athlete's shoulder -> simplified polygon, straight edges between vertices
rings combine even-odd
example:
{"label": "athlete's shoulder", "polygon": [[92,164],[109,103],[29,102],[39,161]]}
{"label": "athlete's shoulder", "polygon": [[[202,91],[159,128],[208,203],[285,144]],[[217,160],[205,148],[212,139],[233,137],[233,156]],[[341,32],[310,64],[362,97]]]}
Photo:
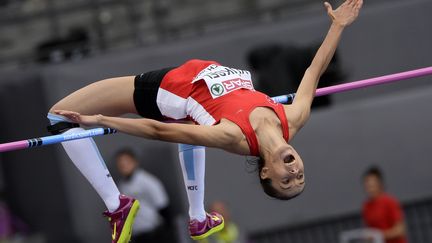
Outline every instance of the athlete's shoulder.
{"label": "athlete's shoulder", "polygon": [[225,138],[226,139],[224,140],[229,142],[225,143],[223,147],[220,147],[225,151],[241,155],[250,155],[250,152],[249,145],[245,136],[244,135],[242,130],[238,124],[237,124],[233,121],[226,119],[222,119],[220,123],[216,126],[219,126],[221,133],[223,133]]}

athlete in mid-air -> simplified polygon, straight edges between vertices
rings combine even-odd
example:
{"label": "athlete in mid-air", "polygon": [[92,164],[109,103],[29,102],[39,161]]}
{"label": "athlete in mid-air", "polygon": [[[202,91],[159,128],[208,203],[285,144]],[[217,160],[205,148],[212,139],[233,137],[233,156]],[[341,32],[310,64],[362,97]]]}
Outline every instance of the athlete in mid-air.
{"label": "athlete in mid-air", "polygon": [[[295,100],[289,105],[282,105],[274,102],[266,95],[254,90],[250,72],[223,66],[215,61],[191,60],[177,67],[144,73],[137,76],[130,76],[108,79],[93,83],[67,96],[52,107],[48,115],[52,125],[49,130],[58,133],[73,133],[81,129],[78,124],[86,126],[103,126],[113,128],[125,133],[149,139],[188,144],[180,147],[183,170],[194,167],[194,173],[185,173],[185,180],[202,182],[204,178],[203,148],[194,145],[219,148],[232,153],[259,157],[259,177],[265,192],[272,197],[285,200],[295,197],[302,192],[305,184],[303,161],[289,142],[303,126],[309,118],[311,105],[320,76],[326,69],[333,56],[345,27],[351,24],[357,17],[362,5],[362,0],[347,0],[334,11],[329,3],[324,3],[332,22],[328,33],[309,67],[306,71],[297,91]],[[110,220],[113,232],[113,242],[127,242],[130,237],[131,225],[140,204],[132,198],[121,195],[109,174],[93,140],[89,138],[63,143],[64,148],[74,163],[90,182],[105,202],[108,209],[105,214]],[[203,193],[196,195],[188,191],[191,218],[189,227],[191,236],[195,239],[203,238],[223,227],[223,218],[217,213],[206,214],[201,199]],[[137,114],[146,118],[134,119],[117,117],[129,113]],[[168,119],[180,123],[165,123]],[[194,124],[184,124],[185,120]]]}

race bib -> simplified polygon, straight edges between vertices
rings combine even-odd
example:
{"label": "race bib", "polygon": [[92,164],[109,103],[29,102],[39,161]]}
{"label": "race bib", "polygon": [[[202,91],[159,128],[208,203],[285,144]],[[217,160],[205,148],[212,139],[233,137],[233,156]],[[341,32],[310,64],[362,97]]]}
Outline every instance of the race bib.
{"label": "race bib", "polygon": [[192,83],[200,80],[204,80],[213,98],[214,99],[222,96],[236,90],[241,89],[245,89],[254,90],[250,72],[245,70],[236,69],[228,67],[212,64],[203,70],[193,79]]}

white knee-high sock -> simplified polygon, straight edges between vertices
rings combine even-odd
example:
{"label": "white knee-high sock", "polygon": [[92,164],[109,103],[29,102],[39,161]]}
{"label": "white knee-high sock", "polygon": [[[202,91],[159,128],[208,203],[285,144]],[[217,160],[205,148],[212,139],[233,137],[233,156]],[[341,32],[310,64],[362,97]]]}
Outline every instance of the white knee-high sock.
{"label": "white knee-high sock", "polygon": [[[110,174],[110,173],[93,139],[91,138],[84,138],[86,139],[72,140],[74,141],[63,142],[62,145],[71,160],[74,164],[89,182],[103,200],[107,208],[110,212],[115,211],[120,205],[119,197],[120,193]],[[51,122],[53,124],[63,121],[68,121],[64,117],[52,114],[48,114],[48,118]],[[70,129],[62,134],[69,134],[84,131],[83,128],[78,127]]]}
{"label": "white knee-high sock", "polygon": [[204,195],[205,189],[204,185],[205,175],[205,147],[201,146],[188,145],[184,144],[179,144],[179,155],[184,181],[189,203],[189,215],[191,219],[196,219],[201,222],[205,220],[206,214],[204,207]]}

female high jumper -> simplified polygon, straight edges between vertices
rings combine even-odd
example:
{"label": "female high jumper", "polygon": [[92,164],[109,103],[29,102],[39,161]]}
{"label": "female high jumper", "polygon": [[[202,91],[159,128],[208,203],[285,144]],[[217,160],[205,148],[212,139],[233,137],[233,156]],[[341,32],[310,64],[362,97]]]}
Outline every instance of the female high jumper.
{"label": "female high jumper", "polygon": [[[180,157],[186,183],[198,183],[192,186],[187,186],[190,220],[189,228],[192,238],[201,239],[223,228],[223,218],[217,213],[206,214],[203,207],[204,155],[204,148],[195,145],[218,148],[240,155],[250,155],[259,157],[258,167],[259,177],[265,192],[269,195],[278,199],[287,200],[299,195],[303,190],[305,183],[303,160],[289,142],[307,121],[310,115],[310,109],[318,82],[333,56],[345,27],[349,25],[356,19],[363,4],[363,0],[347,0],[334,11],[329,3],[324,4],[331,19],[332,23],[324,40],[307,70],[298,88],[295,99],[291,105],[282,105],[274,102],[266,95],[254,90],[250,72],[223,66],[214,61],[190,60],[178,67],[149,72],[136,76],[117,77],[93,83],[71,94],[60,101],[51,108],[48,115],[51,125],[47,128],[54,133],[75,133],[83,129],[77,124],[88,126],[103,126],[113,128],[128,134],[150,139],[186,144],[180,147]],[[62,144],[71,160],[92,185],[104,201],[108,210],[104,213],[111,223],[113,243],[124,243],[129,241],[134,218],[140,203],[129,197],[120,194],[92,138],[62,142]],[[129,113],[137,114],[146,118],[134,119],[117,117]],[[180,123],[163,123],[168,120],[174,120]],[[184,120],[193,121],[185,125]],[[194,173],[187,173],[193,167]]]}

